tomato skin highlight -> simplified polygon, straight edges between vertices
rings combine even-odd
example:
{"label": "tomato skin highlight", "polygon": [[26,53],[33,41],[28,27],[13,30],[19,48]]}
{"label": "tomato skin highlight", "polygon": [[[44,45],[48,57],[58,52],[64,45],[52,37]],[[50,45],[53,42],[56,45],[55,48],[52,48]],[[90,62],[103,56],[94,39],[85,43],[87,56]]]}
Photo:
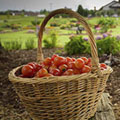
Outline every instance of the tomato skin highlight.
{"label": "tomato skin highlight", "polygon": [[85,57],[81,57],[82,61],[83,59],[86,65],[88,63],[88,59]]}
{"label": "tomato skin highlight", "polygon": [[54,61],[55,57],[59,57],[57,56],[59,55],[55,54],[51,57],[51,61]]}
{"label": "tomato skin highlight", "polygon": [[66,76],[67,74],[67,76],[72,75],[74,75],[74,73],[73,69],[69,69],[62,74]]}
{"label": "tomato skin highlight", "polygon": [[39,64],[36,63],[36,72],[39,71],[42,67],[43,69],[43,66]]}
{"label": "tomato skin highlight", "polygon": [[50,71],[52,75],[53,74],[55,76],[60,76],[61,74],[60,70],[56,68],[57,69],[53,69]]}
{"label": "tomato skin highlight", "polygon": [[89,66],[85,65],[82,69],[81,72],[83,73],[87,73],[91,71],[91,68]]}
{"label": "tomato skin highlight", "polygon": [[33,77],[35,73],[35,72],[34,68],[30,65],[25,65],[23,66],[21,71],[23,76],[28,77]]}
{"label": "tomato skin highlight", "polygon": [[42,77],[46,76],[48,73],[48,72],[45,68],[41,68],[36,74],[35,76],[39,78]]}
{"label": "tomato skin highlight", "polygon": [[65,72],[68,68],[69,67],[65,64],[63,64],[59,66],[59,70],[62,72]]}
{"label": "tomato skin highlight", "polygon": [[44,76],[46,77],[52,77],[53,75],[49,73]]}
{"label": "tomato skin highlight", "polygon": [[50,67],[51,63],[51,58],[49,57],[47,57],[43,62],[44,65],[49,65]]}
{"label": "tomato skin highlight", "polygon": [[102,64],[101,62],[100,67],[103,68],[107,69],[107,65],[103,63]]}
{"label": "tomato skin highlight", "polygon": [[68,62],[73,62],[72,58],[68,57],[66,57],[66,64],[70,63]]}
{"label": "tomato skin highlight", "polygon": [[84,67],[85,63],[81,58],[78,58],[75,62],[75,67],[78,69],[82,69]]}
{"label": "tomato skin highlight", "polygon": [[74,69],[75,67],[75,62],[70,62],[66,65],[68,65],[68,69]]}
{"label": "tomato skin highlight", "polygon": [[56,56],[53,62],[57,67],[62,64],[65,64],[66,63],[66,59],[63,57],[58,56],[57,58]]}

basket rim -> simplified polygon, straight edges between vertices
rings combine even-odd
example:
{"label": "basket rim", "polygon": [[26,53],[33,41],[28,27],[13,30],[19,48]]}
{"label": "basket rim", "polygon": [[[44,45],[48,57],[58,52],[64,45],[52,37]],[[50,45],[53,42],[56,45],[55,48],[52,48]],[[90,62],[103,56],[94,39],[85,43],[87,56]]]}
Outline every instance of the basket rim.
{"label": "basket rim", "polygon": [[[92,72],[80,74],[68,76],[56,76],[48,77],[34,78],[36,77],[30,78],[23,78],[15,75],[16,72],[21,68],[22,68],[23,65],[19,66],[15,68],[11,71],[10,71],[8,76],[10,81],[16,83],[20,82],[23,83],[33,84],[37,83],[41,84],[46,83],[53,83],[62,82],[66,82],[74,80],[79,78],[80,80],[84,80],[85,78],[87,79],[91,77],[91,78],[96,77],[98,78],[99,76],[96,72],[92,73]],[[107,69],[103,70],[102,71],[102,75],[109,74],[113,72],[113,69],[109,66],[107,66]]]}

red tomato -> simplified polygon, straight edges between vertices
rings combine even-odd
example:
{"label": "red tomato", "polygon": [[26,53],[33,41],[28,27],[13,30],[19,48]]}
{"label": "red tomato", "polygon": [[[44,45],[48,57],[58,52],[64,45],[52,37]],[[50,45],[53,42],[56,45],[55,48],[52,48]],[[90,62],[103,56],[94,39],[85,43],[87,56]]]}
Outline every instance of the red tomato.
{"label": "red tomato", "polygon": [[51,75],[52,74],[55,76],[60,76],[61,74],[60,70],[56,68],[57,69],[51,69],[50,73],[51,71]]}
{"label": "red tomato", "polygon": [[74,68],[73,71],[74,74],[81,74],[81,70],[80,70],[76,68]]}
{"label": "red tomato", "polygon": [[51,58],[52,61],[54,61],[55,57],[58,57],[58,55],[54,54]]}
{"label": "red tomato", "polygon": [[91,62],[87,64],[87,66],[92,67],[92,66]]}
{"label": "red tomato", "polygon": [[103,63],[101,63],[100,66],[101,67],[106,69],[107,67],[107,65]]}
{"label": "red tomato", "polygon": [[66,64],[70,63],[68,62],[73,62],[72,58],[68,57],[66,57]]}
{"label": "red tomato", "polygon": [[51,65],[51,58],[49,57],[47,57],[43,62],[44,65]]}
{"label": "red tomato", "polygon": [[101,70],[105,70],[105,68],[103,67],[101,67]]}
{"label": "red tomato", "polygon": [[67,70],[68,66],[65,64],[63,64],[59,66],[59,70],[62,72],[65,72]]}
{"label": "red tomato", "polygon": [[70,62],[67,64],[69,69],[74,69],[75,67],[75,62]]}
{"label": "red tomato", "polygon": [[83,59],[86,65],[88,63],[88,59],[85,57],[81,57],[81,59]]}
{"label": "red tomato", "polygon": [[53,69],[57,69],[57,65],[56,67],[53,63],[52,66],[49,67],[49,70],[50,74]]}
{"label": "red tomato", "polygon": [[28,77],[33,77],[35,73],[35,72],[34,68],[30,65],[26,65],[22,67],[22,71],[21,71],[23,76]]}
{"label": "red tomato", "polygon": [[86,63],[87,65],[91,63],[91,58],[88,58],[88,62]]}
{"label": "red tomato", "polygon": [[45,75],[45,77],[49,77],[53,76],[53,75],[49,73]]}
{"label": "red tomato", "polygon": [[78,58],[75,62],[75,67],[78,69],[80,69],[84,67],[85,63],[81,58]]}
{"label": "red tomato", "polygon": [[62,74],[64,75],[73,75],[74,73],[73,69],[69,69]]}
{"label": "red tomato", "polygon": [[31,66],[35,69],[33,70],[36,70],[36,63],[35,62],[31,62],[27,64]]}
{"label": "red tomato", "polygon": [[39,64],[36,63],[36,72],[39,71],[42,67],[43,69],[43,66]]}
{"label": "red tomato", "polygon": [[48,72],[45,68],[41,68],[36,74],[35,76],[39,78],[39,77],[43,77],[47,75],[48,73]]}
{"label": "red tomato", "polygon": [[81,72],[83,73],[87,73],[91,71],[91,68],[89,66],[85,65],[82,69]]}
{"label": "red tomato", "polygon": [[65,64],[66,63],[66,59],[63,57],[58,56],[57,58],[56,56],[53,63],[57,66],[62,65],[60,64]]}
{"label": "red tomato", "polygon": [[74,58],[72,58],[73,63],[75,61],[77,60]]}

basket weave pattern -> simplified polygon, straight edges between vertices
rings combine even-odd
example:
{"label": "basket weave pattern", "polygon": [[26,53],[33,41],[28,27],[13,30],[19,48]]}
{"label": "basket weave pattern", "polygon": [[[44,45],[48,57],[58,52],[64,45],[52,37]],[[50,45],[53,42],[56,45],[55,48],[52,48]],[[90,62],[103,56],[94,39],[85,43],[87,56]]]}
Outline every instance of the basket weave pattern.
{"label": "basket weave pattern", "polygon": [[31,117],[35,120],[86,120],[93,116],[96,110],[97,104],[100,99],[103,92],[105,88],[107,79],[112,71],[112,69],[108,66],[106,70],[102,71],[100,69],[99,65],[99,61],[97,53],[97,50],[93,34],[92,33],[90,28],[86,22],[79,14],[72,11],[72,10],[63,9],[59,9],[50,13],[44,20],[42,24],[39,32],[38,49],[37,55],[37,59],[38,63],[43,61],[42,46],[42,41],[43,31],[45,26],[51,17],[52,17],[57,14],[64,13],[69,14],[75,17],[76,18],[82,23],[86,30],[88,34],[91,47],[92,63],[92,72],[78,75],[68,76],[62,76],[58,77],[58,76],[47,78],[21,78],[16,76],[20,71],[22,66],[16,68],[12,70],[9,74],[9,78],[10,80],[13,84],[15,88],[17,93],[19,96]]}

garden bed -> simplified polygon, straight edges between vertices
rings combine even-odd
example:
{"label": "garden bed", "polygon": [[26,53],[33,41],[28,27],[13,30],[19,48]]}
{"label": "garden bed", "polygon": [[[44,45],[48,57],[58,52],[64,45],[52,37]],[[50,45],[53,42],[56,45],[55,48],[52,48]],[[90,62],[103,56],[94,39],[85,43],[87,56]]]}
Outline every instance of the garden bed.
{"label": "garden bed", "polygon": [[[8,75],[9,71],[18,66],[22,64],[25,64],[29,62],[37,60],[36,59],[36,49],[32,50],[16,50],[8,52],[7,52],[3,50],[2,51],[0,54],[0,92],[0,119],[3,120],[30,120],[30,119],[27,113],[21,103],[12,85],[9,81],[8,79]],[[120,72],[119,74],[120,68],[120,63],[118,62],[112,66],[114,71],[108,80],[105,92],[109,92],[112,97],[111,99],[113,104],[113,108],[115,112],[115,117],[116,115],[117,120],[119,120],[120,116]],[[67,55],[63,52],[62,48],[57,48],[53,49],[43,49],[43,54],[44,52],[45,57],[52,56],[56,51],[61,55],[65,56]],[[116,55],[118,56],[114,56],[114,58],[119,59],[120,59],[120,55]],[[79,55],[74,55],[75,58],[79,57]],[[82,56],[86,56],[88,57],[90,55],[80,55]]]}

